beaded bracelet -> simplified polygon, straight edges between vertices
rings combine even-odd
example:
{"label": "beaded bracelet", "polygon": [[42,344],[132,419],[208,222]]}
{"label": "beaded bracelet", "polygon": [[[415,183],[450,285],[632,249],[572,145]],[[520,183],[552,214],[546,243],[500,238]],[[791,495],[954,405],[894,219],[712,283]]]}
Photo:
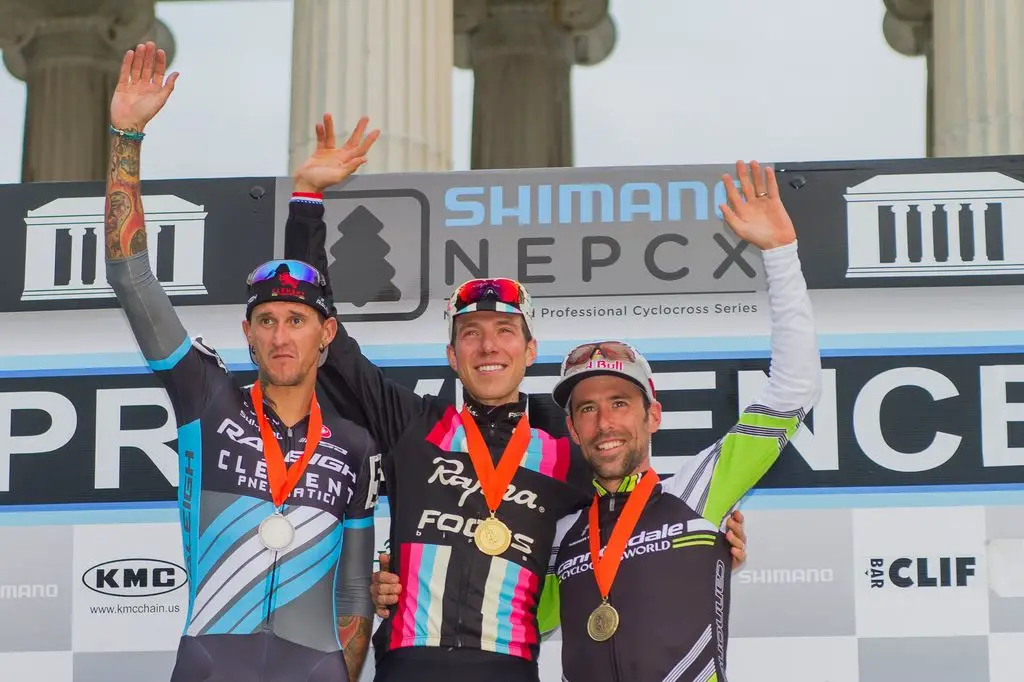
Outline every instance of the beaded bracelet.
{"label": "beaded bracelet", "polygon": [[116,128],[111,124],[109,127],[110,132],[131,141],[140,142],[145,138],[145,134],[141,132],[124,131]]}

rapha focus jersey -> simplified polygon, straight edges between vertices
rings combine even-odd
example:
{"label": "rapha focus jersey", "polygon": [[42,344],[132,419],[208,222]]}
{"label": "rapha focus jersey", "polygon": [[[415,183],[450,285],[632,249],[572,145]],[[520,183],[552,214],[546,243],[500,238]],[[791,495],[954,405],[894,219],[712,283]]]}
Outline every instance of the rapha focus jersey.
{"label": "rapha focus jersey", "polygon": [[[502,555],[493,557],[481,553],[472,541],[476,524],[490,515],[466,446],[465,433],[456,406],[435,396],[421,396],[388,378],[363,355],[358,344],[341,324],[319,377],[321,391],[369,432],[384,453],[384,470],[391,517],[390,534],[391,571],[397,574],[403,587],[398,603],[376,631],[373,641],[378,660],[390,651],[412,648],[469,649],[536,661],[539,645],[537,610],[558,519],[590,500],[590,470],[566,437],[554,436],[542,426],[546,420],[530,405],[531,440],[527,451],[496,513],[512,532],[512,544]],[[302,259],[327,273],[323,204],[292,201],[286,230],[285,257]],[[515,403],[491,408],[466,400],[496,464],[516,424],[528,408],[525,397]]]}
{"label": "rapha focus jersey", "polygon": [[[335,682],[348,678],[338,631],[339,615],[372,616],[368,590],[373,558],[373,520],[380,461],[375,444],[364,429],[341,417],[321,395],[323,422],[320,441],[302,476],[280,510],[295,529],[294,541],[279,552],[265,548],[258,536],[259,523],[274,512],[262,450],[263,442],[248,387],[238,385],[215,351],[198,339],[190,341],[158,284],[149,276],[146,254],[108,264],[108,274],[151,369],[166,387],[178,424],[179,478],[178,494],[184,561],[188,576],[188,611],[172,682],[253,682]],[[301,457],[306,443],[308,416],[290,428],[283,424],[265,399],[263,408],[289,466]]]}
{"label": "rapha focus jersey", "polygon": [[[772,466],[817,399],[820,388],[820,360],[809,302],[795,244],[764,252],[772,320],[770,376],[764,388],[743,411],[737,424],[723,437],[693,457],[675,475],[656,486],[630,538],[608,598],[618,611],[621,619],[615,635],[605,642],[592,641],[587,632],[587,618],[601,602],[590,554],[588,511],[577,512],[560,521],[548,577],[556,581],[560,600],[563,680],[570,682],[598,682],[614,680],[625,682],[725,682],[731,567],[730,545],[725,538],[725,521],[744,496]],[[638,477],[633,475],[614,493],[599,489],[599,520],[601,547],[605,546]]]}

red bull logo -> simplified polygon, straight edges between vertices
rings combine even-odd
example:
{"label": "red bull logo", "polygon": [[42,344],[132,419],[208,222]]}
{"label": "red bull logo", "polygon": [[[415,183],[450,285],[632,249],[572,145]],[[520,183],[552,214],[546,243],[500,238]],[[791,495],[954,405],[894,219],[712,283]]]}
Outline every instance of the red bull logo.
{"label": "red bull logo", "polygon": [[614,360],[595,359],[588,362],[584,369],[598,369],[614,371],[623,371],[624,366],[622,361]]}

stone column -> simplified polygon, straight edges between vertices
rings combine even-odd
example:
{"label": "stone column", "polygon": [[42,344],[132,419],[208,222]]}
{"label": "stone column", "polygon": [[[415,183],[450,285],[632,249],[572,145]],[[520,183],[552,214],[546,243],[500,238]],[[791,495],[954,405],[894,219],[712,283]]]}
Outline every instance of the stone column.
{"label": "stone column", "polygon": [[882,26],[884,36],[888,44],[897,52],[906,56],[925,56],[927,84],[926,97],[926,155],[930,157],[934,155],[934,80],[931,11],[931,0],[884,0],[886,8]]}
{"label": "stone column", "polygon": [[109,139],[107,131],[110,101],[124,51],[141,41],[155,37],[165,49],[172,48],[169,31],[155,20],[152,0],[77,0],[73,3],[57,0],[3,0],[0,4],[0,41],[6,66],[12,75],[26,82],[27,96],[22,168],[22,182],[101,180],[105,178]]}
{"label": "stone column", "polygon": [[887,11],[883,24],[886,39],[896,51],[909,56],[925,55],[928,61],[928,155],[938,157],[1016,154],[1024,153],[1024,4],[1018,0],[884,0]]}
{"label": "stone column", "polygon": [[1024,154],[1024,3],[1019,0],[934,0],[932,15],[934,45],[935,117],[935,156]]}
{"label": "stone column", "polygon": [[591,65],[605,60],[615,45],[615,29],[609,14],[607,0],[455,0],[456,66],[474,70],[474,94],[471,164],[472,169],[564,167],[573,165],[571,89],[571,69],[574,64]]}
{"label": "stone column", "polygon": [[369,172],[438,171],[451,170],[451,112],[453,55],[452,0],[294,0],[294,15],[289,152],[289,168],[292,173],[315,148],[314,124],[326,113],[332,113],[339,136],[348,133],[362,115],[370,116],[370,125],[383,131],[364,169]]}

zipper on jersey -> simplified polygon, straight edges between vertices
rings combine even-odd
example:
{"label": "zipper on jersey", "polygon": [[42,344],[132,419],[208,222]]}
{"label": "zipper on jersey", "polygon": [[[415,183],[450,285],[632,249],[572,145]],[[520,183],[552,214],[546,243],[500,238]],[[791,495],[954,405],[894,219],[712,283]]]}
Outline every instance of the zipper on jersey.
{"label": "zipper on jersey", "polygon": [[[611,663],[611,667],[613,674],[613,679],[617,682],[622,679],[623,679],[619,669],[615,646],[615,637],[613,636],[608,640],[609,646]],[[609,603],[614,605],[614,601],[612,599],[612,591],[609,589]]]}
{"label": "zipper on jersey", "polygon": [[[279,567],[278,562],[277,553],[275,553],[269,576],[266,607],[266,615],[263,627],[265,631],[273,631],[273,608],[274,600],[277,584]],[[282,442],[282,453],[289,453],[293,448],[293,431],[290,426],[286,432],[283,444]],[[282,513],[286,512],[287,504],[283,504],[281,510]]]}
{"label": "zipper on jersey", "polygon": [[[608,497],[609,503],[609,511],[608,522],[601,524],[605,531],[602,535],[607,535],[602,540],[602,546],[606,546],[610,539],[611,531],[618,519],[618,515],[614,513],[616,497],[614,493],[609,493]],[[611,663],[611,668],[613,672],[613,679],[617,681],[623,679],[619,669],[616,652],[615,643],[615,637],[613,636],[608,640]],[[608,601],[614,607],[613,591],[610,587],[608,595]]]}
{"label": "zipper on jersey", "polygon": [[472,570],[474,556],[471,553],[466,562],[460,581],[460,585],[458,599],[456,603],[457,615],[458,613],[455,640],[456,638],[456,647],[463,647],[463,642],[462,638],[463,630],[463,606],[469,580]]}

